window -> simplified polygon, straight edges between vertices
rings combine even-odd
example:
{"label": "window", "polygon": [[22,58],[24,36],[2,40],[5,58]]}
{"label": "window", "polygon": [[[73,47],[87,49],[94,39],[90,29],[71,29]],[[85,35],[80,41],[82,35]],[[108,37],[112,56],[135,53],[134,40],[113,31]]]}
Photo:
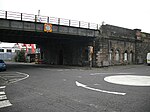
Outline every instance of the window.
{"label": "window", "polygon": [[7,52],[12,52],[12,50],[11,49],[7,49]]}
{"label": "window", "polygon": [[113,51],[112,48],[109,52],[109,59],[111,62],[112,58],[112,55]]}
{"label": "window", "polygon": [[129,60],[132,64],[133,58],[133,52],[131,50],[129,57]]}
{"label": "window", "polygon": [[119,61],[120,59],[119,55],[120,56],[119,54],[119,50],[116,50],[116,61]]}
{"label": "window", "polygon": [[0,49],[0,52],[4,52],[4,49]]}
{"label": "window", "polygon": [[128,59],[128,54],[126,50],[124,53],[124,61],[127,61]]}

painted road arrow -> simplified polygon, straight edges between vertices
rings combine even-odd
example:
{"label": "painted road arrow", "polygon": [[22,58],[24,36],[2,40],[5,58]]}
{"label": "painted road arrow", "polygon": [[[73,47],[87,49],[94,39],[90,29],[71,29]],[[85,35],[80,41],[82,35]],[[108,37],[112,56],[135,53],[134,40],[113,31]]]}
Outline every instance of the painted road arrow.
{"label": "painted road arrow", "polygon": [[88,89],[94,91],[105,93],[119,95],[126,95],[126,93],[119,92],[115,92],[104,90],[94,88],[90,87],[88,87],[88,86],[78,82],[77,80],[76,82],[75,82],[78,87],[80,87]]}

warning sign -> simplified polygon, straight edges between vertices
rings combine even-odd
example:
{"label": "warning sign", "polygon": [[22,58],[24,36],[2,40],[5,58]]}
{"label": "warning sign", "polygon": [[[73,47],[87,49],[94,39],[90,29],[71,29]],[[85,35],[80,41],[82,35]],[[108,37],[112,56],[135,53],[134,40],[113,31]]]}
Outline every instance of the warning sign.
{"label": "warning sign", "polygon": [[52,24],[49,23],[45,23],[44,26],[44,32],[52,32]]}

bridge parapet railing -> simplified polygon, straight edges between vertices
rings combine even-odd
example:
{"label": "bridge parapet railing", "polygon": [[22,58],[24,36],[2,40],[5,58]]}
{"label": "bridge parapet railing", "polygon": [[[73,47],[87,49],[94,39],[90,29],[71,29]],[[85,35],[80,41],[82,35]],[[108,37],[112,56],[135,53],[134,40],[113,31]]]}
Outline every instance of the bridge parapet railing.
{"label": "bridge parapet railing", "polygon": [[70,20],[68,19],[60,18],[59,17],[58,22],[59,25],[70,26]]}
{"label": "bridge parapet railing", "polygon": [[21,13],[16,12],[12,12],[8,11],[6,17],[7,15],[7,19],[11,19],[20,20],[21,16],[22,16]]}
{"label": "bridge parapet railing", "polygon": [[22,16],[21,20],[24,21],[30,21],[34,22],[35,20],[35,15],[31,14],[21,13],[22,14],[21,18]]}
{"label": "bridge parapet railing", "polygon": [[70,20],[71,22],[70,21],[70,26],[77,27],[79,27],[79,21],[75,20]]}
{"label": "bridge parapet railing", "polygon": [[95,23],[91,23],[89,24],[90,26],[89,25],[90,29],[99,29],[100,25],[99,25]]}
{"label": "bridge parapet railing", "polygon": [[5,18],[5,11],[1,10],[0,11],[0,18]]}
{"label": "bridge parapet railing", "polygon": [[54,17],[50,17],[49,19],[49,23],[54,24],[58,24],[58,19],[60,18]]}
{"label": "bridge parapet railing", "polygon": [[89,23],[87,22],[81,21],[79,22],[80,26],[78,27],[85,28],[90,28],[89,25]]}
{"label": "bridge parapet railing", "polygon": [[99,29],[99,25],[94,23],[92,23],[81,21],[67,19],[54,17],[44,16],[31,14],[16,12],[8,11],[0,10],[0,18],[9,19],[17,20],[26,21],[37,22],[44,23],[48,23],[60,25],[69,26],[82,28],[93,29],[97,30]]}

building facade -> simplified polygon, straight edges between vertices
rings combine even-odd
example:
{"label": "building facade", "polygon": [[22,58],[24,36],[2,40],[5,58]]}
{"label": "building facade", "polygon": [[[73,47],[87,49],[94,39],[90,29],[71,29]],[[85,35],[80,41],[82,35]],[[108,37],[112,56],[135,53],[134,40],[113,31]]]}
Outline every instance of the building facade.
{"label": "building facade", "polygon": [[81,37],[76,38],[76,40],[71,39],[63,40],[59,39],[55,40],[49,40],[40,45],[40,58],[44,63],[58,65],[67,65],[88,66],[99,67],[108,66],[119,65],[136,64],[140,64],[145,63],[147,53],[150,52],[150,34],[142,32],[141,31],[140,29],[129,29],[111,25],[105,24],[107,25],[102,25],[99,30],[98,36],[89,40],[85,37],[81,39]]}
{"label": "building facade", "polygon": [[16,55],[16,51],[20,50],[15,48],[9,47],[0,47],[0,59],[1,59],[5,60],[10,61],[14,60],[14,58]]}
{"label": "building facade", "polygon": [[102,66],[117,65],[136,64],[145,63],[146,55],[149,51],[150,53],[150,34],[142,32],[141,31],[140,29],[135,29],[133,30],[125,28],[109,25],[102,25],[100,29],[100,36],[94,40],[94,47],[93,62],[93,66],[100,67]]}
{"label": "building facade", "polygon": [[[0,59],[6,60],[9,61],[13,61],[18,52],[22,50],[25,51],[25,55],[28,56],[28,55],[31,56],[28,54],[35,54],[36,47],[35,44],[27,44],[17,43],[10,47],[6,47],[8,44],[8,42],[6,46],[4,42],[3,45],[0,46]],[[34,57],[35,59],[35,56]]]}

